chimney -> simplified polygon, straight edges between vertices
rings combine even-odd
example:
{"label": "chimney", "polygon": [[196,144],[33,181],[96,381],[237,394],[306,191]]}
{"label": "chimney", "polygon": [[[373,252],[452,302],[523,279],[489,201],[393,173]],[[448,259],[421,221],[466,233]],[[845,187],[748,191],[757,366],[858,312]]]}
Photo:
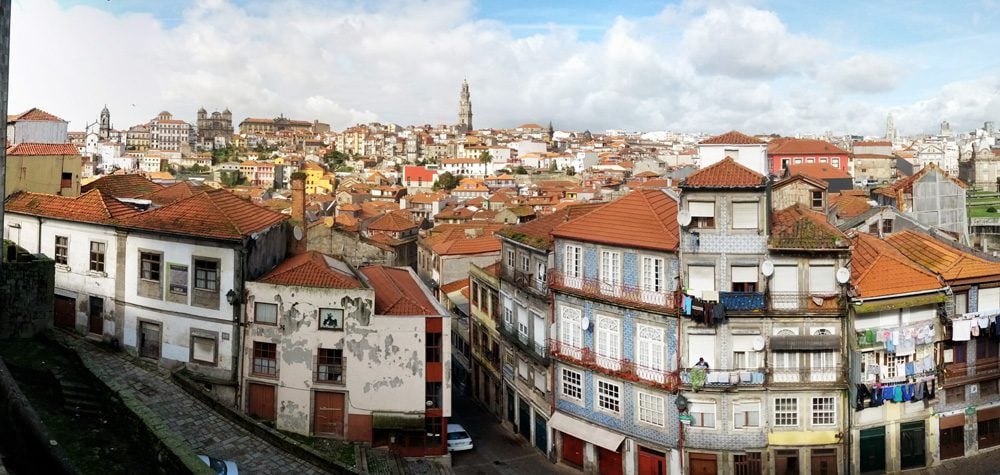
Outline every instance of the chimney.
{"label": "chimney", "polygon": [[291,174],[292,203],[291,216],[291,224],[293,227],[289,252],[295,256],[301,254],[307,250],[306,239],[305,206],[305,173],[299,172]]}

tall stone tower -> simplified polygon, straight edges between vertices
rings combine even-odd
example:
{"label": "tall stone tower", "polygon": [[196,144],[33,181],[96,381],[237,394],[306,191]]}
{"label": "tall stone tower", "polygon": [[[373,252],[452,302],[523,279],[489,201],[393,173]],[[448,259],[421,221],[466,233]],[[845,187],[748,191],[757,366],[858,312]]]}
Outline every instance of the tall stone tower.
{"label": "tall stone tower", "polygon": [[100,114],[99,129],[99,135],[100,139],[105,140],[109,138],[111,129],[110,117],[110,113],[106,105],[105,105]]}
{"label": "tall stone tower", "polygon": [[467,81],[463,80],[460,96],[459,125],[459,129],[463,132],[467,132],[473,130],[472,117],[472,107],[470,99],[469,87]]}
{"label": "tall stone tower", "polygon": [[886,124],[885,139],[893,143],[895,143],[897,139],[897,132],[894,126],[894,121],[891,113],[889,113],[887,117]]}

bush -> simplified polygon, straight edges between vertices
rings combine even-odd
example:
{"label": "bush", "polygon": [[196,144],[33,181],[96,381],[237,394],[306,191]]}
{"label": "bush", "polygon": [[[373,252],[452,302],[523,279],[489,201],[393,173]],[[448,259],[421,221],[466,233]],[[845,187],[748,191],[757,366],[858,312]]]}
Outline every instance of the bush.
{"label": "bush", "polygon": [[996,213],[997,211],[997,209],[996,208],[991,206],[986,209],[987,212],[992,213]]}

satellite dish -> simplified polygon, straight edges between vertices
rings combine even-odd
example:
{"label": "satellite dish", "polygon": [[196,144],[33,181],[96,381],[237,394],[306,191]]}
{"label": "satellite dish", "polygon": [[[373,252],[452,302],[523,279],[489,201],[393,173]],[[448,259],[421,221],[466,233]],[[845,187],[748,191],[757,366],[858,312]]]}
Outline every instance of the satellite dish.
{"label": "satellite dish", "polygon": [[296,240],[301,240],[303,237],[303,232],[301,227],[296,225],[293,229],[293,235]]}
{"label": "satellite dish", "polygon": [[752,343],[752,349],[755,351],[761,351],[765,348],[766,341],[764,337],[758,334],[754,339]]}
{"label": "satellite dish", "polygon": [[761,273],[766,277],[770,277],[774,272],[774,265],[770,260],[765,260],[761,265]]}
{"label": "satellite dish", "polygon": [[688,210],[680,210],[677,214],[677,218],[678,224],[684,227],[688,226],[692,220],[692,216]]}
{"label": "satellite dish", "polygon": [[851,274],[849,270],[845,267],[842,267],[837,270],[836,275],[836,280],[841,284],[846,284],[850,280]]}
{"label": "satellite dish", "polygon": [[589,317],[584,316],[582,320],[581,325],[583,330],[588,330],[590,327],[590,321]]}

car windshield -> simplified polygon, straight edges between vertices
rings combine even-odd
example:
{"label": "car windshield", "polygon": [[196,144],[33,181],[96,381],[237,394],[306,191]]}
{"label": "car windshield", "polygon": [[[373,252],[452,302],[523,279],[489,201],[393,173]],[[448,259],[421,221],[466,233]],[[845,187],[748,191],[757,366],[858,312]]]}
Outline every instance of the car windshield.
{"label": "car windshield", "polygon": [[455,432],[450,432],[448,435],[448,440],[455,440],[468,439],[469,437],[467,433],[463,431],[457,431]]}

